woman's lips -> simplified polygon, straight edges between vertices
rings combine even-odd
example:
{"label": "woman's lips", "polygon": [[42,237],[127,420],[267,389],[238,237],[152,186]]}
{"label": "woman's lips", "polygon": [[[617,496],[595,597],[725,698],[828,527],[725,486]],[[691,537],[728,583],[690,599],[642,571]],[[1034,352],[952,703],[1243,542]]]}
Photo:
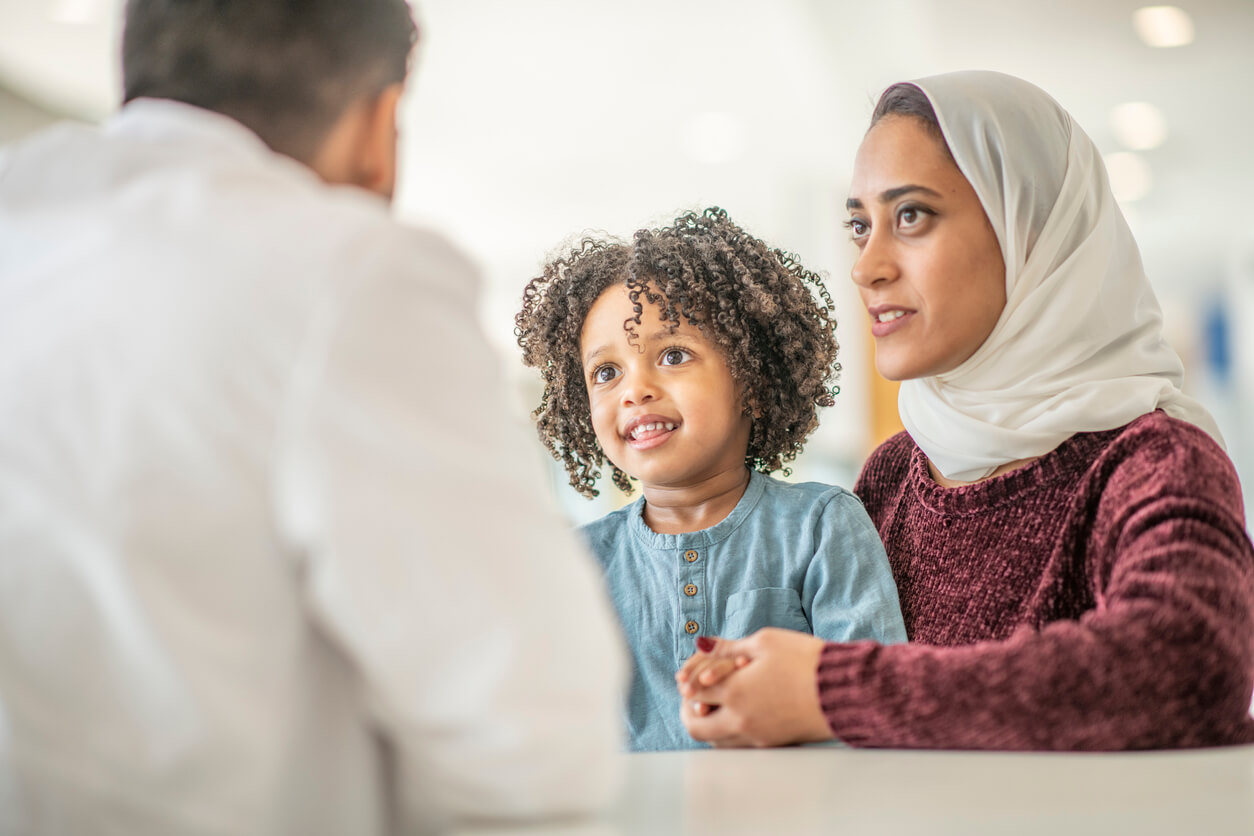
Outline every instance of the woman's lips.
{"label": "woman's lips", "polygon": [[902,309],[883,310],[882,313],[893,313],[900,314],[895,317],[882,321],[879,313],[872,312],[871,332],[874,337],[879,338],[891,334],[907,325],[915,317],[916,312]]}

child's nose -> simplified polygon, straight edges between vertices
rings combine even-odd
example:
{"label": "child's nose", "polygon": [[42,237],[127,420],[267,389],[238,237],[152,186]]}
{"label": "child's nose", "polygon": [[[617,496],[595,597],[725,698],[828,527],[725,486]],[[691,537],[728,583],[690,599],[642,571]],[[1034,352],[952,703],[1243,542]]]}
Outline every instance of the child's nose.
{"label": "child's nose", "polygon": [[656,398],[657,392],[654,380],[648,372],[633,374],[625,381],[626,385],[622,388],[622,400],[625,405],[637,405],[650,402]]}

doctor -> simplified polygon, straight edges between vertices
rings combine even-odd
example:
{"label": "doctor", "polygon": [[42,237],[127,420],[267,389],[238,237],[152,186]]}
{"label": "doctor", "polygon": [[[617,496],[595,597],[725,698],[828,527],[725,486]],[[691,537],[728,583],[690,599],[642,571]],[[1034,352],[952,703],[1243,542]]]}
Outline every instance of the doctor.
{"label": "doctor", "polygon": [[396,173],[396,115],[416,30],[403,0],[131,0],[124,28],[125,107],[103,128],[61,125],[8,150],[0,167],[0,832],[126,834],[363,834],[444,828],[464,821],[574,815],[601,807],[614,792],[623,661],[609,610],[592,568],[535,485],[543,479],[524,430],[508,421],[495,359],[475,324],[476,275],[464,257],[434,235],[397,226],[387,211]]}

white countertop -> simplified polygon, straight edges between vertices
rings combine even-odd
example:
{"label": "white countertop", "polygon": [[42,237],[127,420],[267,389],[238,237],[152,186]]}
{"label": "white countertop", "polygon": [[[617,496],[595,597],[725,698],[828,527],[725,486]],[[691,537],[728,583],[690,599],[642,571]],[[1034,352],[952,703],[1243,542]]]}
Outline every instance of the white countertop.
{"label": "white countertop", "polygon": [[1254,746],[1217,749],[1141,753],[1089,754],[943,752],[822,748],[672,752],[628,755],[627,788],[619,805],[607,816],[591,824],[473,831],[477,833],[565,834],[569,836],[763,834],[851,834],[885,836],[896,834],[1101,834],[1105,836],[1171,834],[1217,836],[1254,834]]}

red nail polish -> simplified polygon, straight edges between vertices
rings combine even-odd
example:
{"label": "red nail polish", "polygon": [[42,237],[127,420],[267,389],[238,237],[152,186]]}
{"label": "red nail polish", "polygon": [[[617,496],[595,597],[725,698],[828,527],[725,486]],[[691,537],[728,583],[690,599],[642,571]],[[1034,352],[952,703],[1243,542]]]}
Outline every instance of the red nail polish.
{"label": "red nail polish", "polygon": [[707,653],[711,652],[714,648],[716,643],[714,639],[706,636],[701,636],[696,639],[696,645],[699,651]]}

